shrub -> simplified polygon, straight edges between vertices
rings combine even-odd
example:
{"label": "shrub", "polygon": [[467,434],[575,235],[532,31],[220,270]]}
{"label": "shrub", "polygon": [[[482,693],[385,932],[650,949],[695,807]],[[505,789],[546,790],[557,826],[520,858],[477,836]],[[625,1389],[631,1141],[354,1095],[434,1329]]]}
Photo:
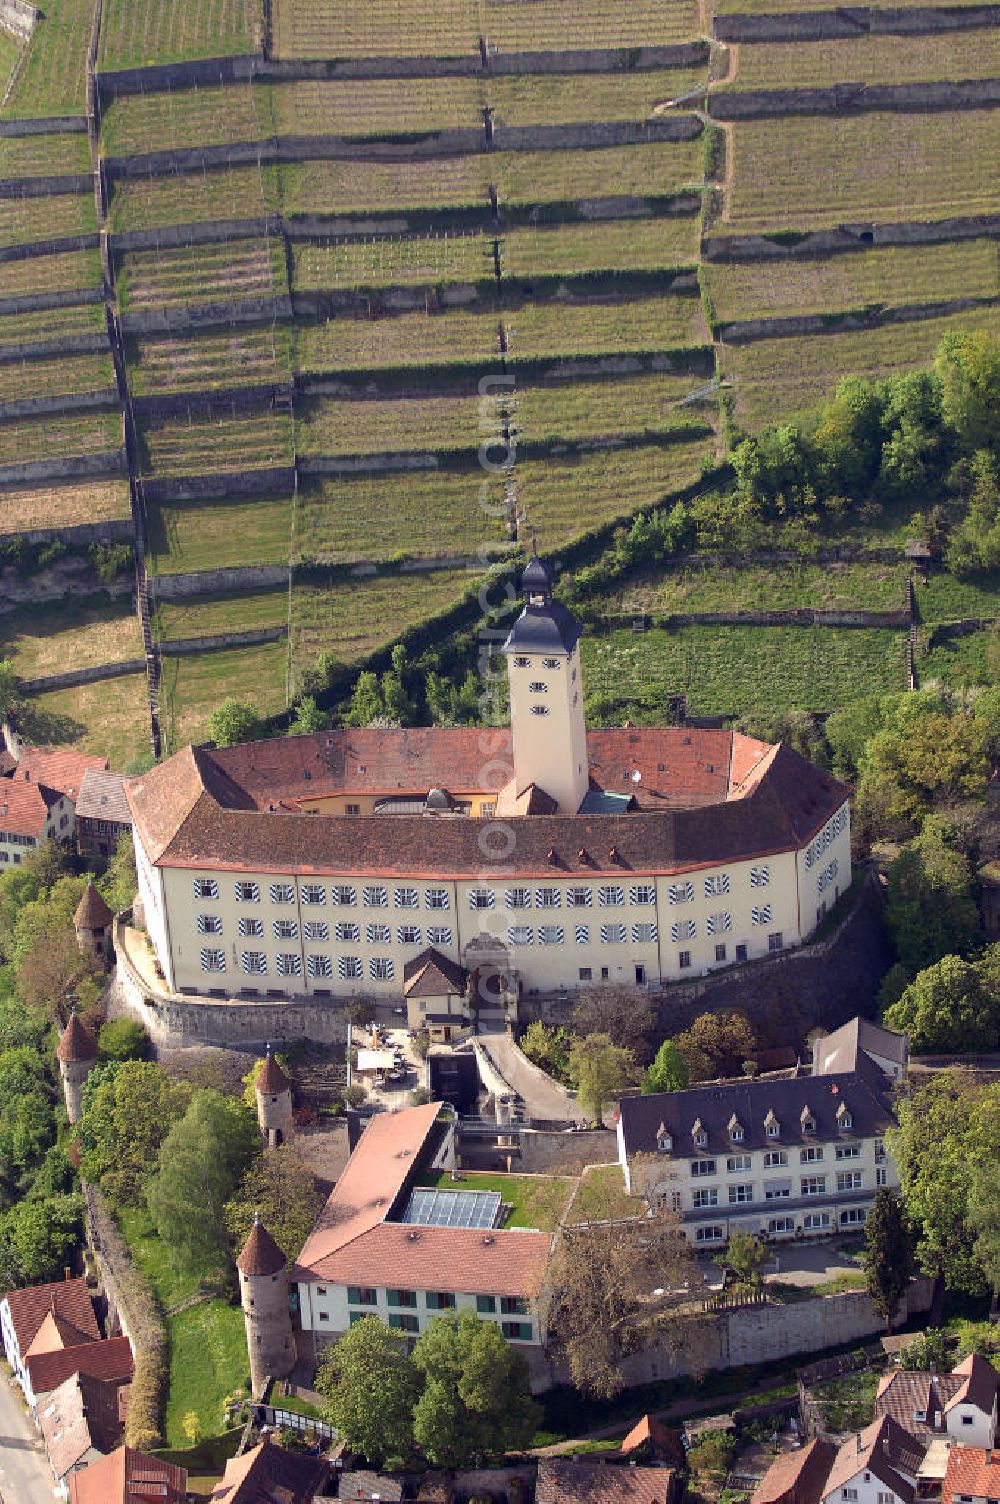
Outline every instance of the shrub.
{"label": "shrub", "polygon": [[151,1042],[148,1034],[141,1024],[130,1018],[108,1020],[101,1028],[98,1041],[99,1058],[104,1061],[145,1060],[149,1055]]}
{"label": "shrub", "polygon": [[344,1098],[349,1107],[358,1108],[366,1101],[368,1094],[367,1088],[361,1082],[353,1082],[345,1088]]}

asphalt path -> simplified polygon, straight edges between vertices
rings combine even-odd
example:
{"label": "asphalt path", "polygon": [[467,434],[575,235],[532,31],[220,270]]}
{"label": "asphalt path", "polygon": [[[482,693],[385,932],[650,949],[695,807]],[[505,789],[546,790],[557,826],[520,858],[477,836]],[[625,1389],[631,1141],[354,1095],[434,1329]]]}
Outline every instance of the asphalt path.
{"label": "asphalt path", "polygon": [[43,1445],[24,1409],[19,1393],[7,1375],[0,1375],[0,1501],[4,1504],[52,1504],[55,1497],[55,1485],[44,1451]]}

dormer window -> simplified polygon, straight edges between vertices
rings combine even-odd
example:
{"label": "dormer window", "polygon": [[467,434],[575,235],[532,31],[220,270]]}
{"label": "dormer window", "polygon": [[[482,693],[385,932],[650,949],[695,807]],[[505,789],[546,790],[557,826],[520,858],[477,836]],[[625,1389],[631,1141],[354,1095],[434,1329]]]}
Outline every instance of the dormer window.
{"label": "dormer window", "polygon": [[671,1153],[673,1144],[672,1136],[667,1130],[664,1124],[661,1123],[657,1131],[657,1147],[660,1153]]}
{"label": "dormer window", "polygon": [[769,1109],[764,1121],[764,1126],[765,1136],[770,1139],[775,1139],[779,1137],[780,1133],[780,1124],[773,1111]]}
{"label": "dormer window", "polygon": [[837,1108],[836,1116],[838,1128],[842,1131],[847,1131],[851,1129],[853,1125],[853,1117],[850,1111],[842,1101]]}
{"label": "dormer window", "polygon": [[744,1141],[744,1130],[742,1125],[735,1114],[730,1119],[728,1125],[728,1131],[730,1140],[735,1143]]}
{"label": "dormer window", "polygon": [[816,1121],[808,1107],[804,1107],[800,1117],[801,1128],[803,1133],[810,1135],[815,1134],[816,1130]]}
{"label": "dormer window", "polygon": [[707,1148],[708,1138],[707,1133],[702,1124],[700,1118],[697,1118],[692,1126],[692,1136],[695,1146],[700,1149]]}

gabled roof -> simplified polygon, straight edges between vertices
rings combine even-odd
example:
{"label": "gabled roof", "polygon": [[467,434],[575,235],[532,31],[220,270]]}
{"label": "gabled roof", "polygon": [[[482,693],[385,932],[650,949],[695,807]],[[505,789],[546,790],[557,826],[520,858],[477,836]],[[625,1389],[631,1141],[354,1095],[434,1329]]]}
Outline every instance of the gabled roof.
{"label": "gabled roof", "polygon": [[887,1059],[901,1069],[907,1064],[908,1044],[907,1036],[884,1028],[857,1016],[818,1041],[814,1048],[814,1074],[821,1075],[841,1074],[856,1069],[860,1053]]}
{"label": "gabled roof", "polygon": [[433,947],[429,947],[405,964],[403,992],[405,997],[439,997],[449,994],[464,996],[468,977],[466,969]]}
{"label": "gabled roof", "polygon": [[27,1358],[25,1364],[35,1396],[41,1395],[55,1388],[73,1373],[79,1372],[110,1381],[131,1379],[134,1369],[131,1346],[127,1337],[116,1337],[103,1340],[91,1341]]}
{"label": "gabled roof", "polygon": [[108,769],[108,758],[65,748],[25,746],[22,750],[14,776],[15,780],[27,779],[34,783],[47,785],[51,789],[75,801],[79,794],[86,772],[90,769],[101,771]]}
{"label": "gabled roof", "polygon": [[1000,1451],[991,1451],[959,1445],[950,1448],[942,1495],[944,1504],[954,1504],[958,1496],[967,1496],[977,1499],[1000,1499]]}
{"label": "gabled roof", "polygon": [[818,1504],[837,1452],[836,1445],[820,1438],[814,1438],[798,1451],[782,1453],[775,1459],[754,1491],[750,1504]]}
{"label": "gabled roof", "polygon": [[862,1471],[871,1471],[880,1482],[908,1504],[913,1500],[915,1490],[903,1472],[915,1476],[923,1453],[923,1445],[916,1443],[889,1415],[883,1415],[856,1435],[849,1438],[838,1450],[823,1490],[823,1499],[831,1498]]}
{"label": "gabled roof", "polygon": [[[154,1497],[161,1504],[184,1504],[187,1488],[187,1470],[130,1448],[121,1447],[114,1452],[82,1471],[69,1477],[70,1504],[149,1504]],[[158,1484],[162,1487],[154,1494],[149,1484]]]}
{"label": "gabled roof", "polygon": [[23,781],[16,773],[13,777],[0,780],[0,830],[33,837],[37,840],[43,836],[50,809],[59,801],[61,795],[46,785]]}
{"label": "gabled roof", "polygon": [[106,927],[114,921],[114,913],[92,881],[88,881],[87,886],[74,913],[74,925],[80,928],[97,928]]}
{"label": "gabled roof", "polygon": [[47,1313],[23,1356],[26,1358],[57,1351],[83,1343],[96,1340],[89,1332],[81,1330],[63,1316],[59,1315],[54,1304]]}
{"label": "gabled roof", "polygon": [[260,1221],[259,1217],[255,1216],[254,1223],[243,1247],[236,1261],[238,1269],[247,1277],[270,1276],[275,1274],[285,1267],[287,1261],[281,1249]]}
{"label": "gabled roof", "polygon": [[9,1291],[3,1298],[7,1301],[19,1350],[22,1356],[26,1353],[46,1316],[55,1305],[56,1312],[79,1330],[95,1340],[101,1337],[86,1279],[82,1277]]}
{"label": "gabled roof", "polygon": [[672,1487],[673,1473],[672,1468],[617,1465],[611,1462],[581,1458],[544,1457],[539,1460],[536,1490],[536,1504],[664,1504]]}
{"label": "gabled roof", "polygon": [[57,1058],[67,1063],[97,1060],[97,1046],[93,1037],[74,1012],[70,1017],[66,1027],[61,1036],[56,1051]]}
{"label": "gabled roof", "polygon": [[987,1360],[976,1353],[972,1353],[952,1370],[952,1375],[962,1380],[960,1387],[944,1406],[946,1412],[959,1404],[967,1404],[975,1407],[987,1415],[991,1415],[997,1400],[998,1386],[997,1370]]}
{"label": "gabled roof", "polygon": [[685,1457],[679,1430],[668,1426],[654,1416],[645,1414],[621,1442],[620,1450],[623,1457],[643,1446],[647,1446],[652,1454],[660,1458],[682,1465]]}
{"label": "gabled roof", "polygon": [[[874,1417],[888,1415],[911,1436],[925,1440],[936,1434],[945,1406],[962,1386],[962,1379],[953,1375],[935,1375],[925,1371],[897,1370],[880,1379],[874,1409]],[[919,1421],[918,1415],[925,1417]]]}
{"label": "gabled roof", "polygon": [[76,1372],[45,1397],[38,1407],[37,1418],[55,1476],[61,1479],[85,1457],[89,1450],[108,1453],[120,1443],[122,1427],[118,1409],[119,1386]]}
{"label": "gabled roof", "polygon": [[124,789],[124,775],[89,767],[84,774],[76,804],[76,818],[101,819],[124,825],[131,825],[131,815]]}
{"label": "gabled roof", "polygon": [[325,1460],[287,1451],[269,1439],[265,1439],[243,1455],[227,1461],[222,1481],[215,1485],[209,1497],[211,1504],[276,1504],[311,1504],[327,1476],[330,1468]]}

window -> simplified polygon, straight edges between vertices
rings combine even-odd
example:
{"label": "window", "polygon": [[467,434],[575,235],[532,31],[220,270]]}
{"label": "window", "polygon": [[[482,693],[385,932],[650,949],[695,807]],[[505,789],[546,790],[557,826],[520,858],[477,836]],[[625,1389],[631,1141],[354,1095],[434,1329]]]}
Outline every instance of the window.
{"label": "window", "polygon": [[790,1199],[791,1187],[790,1182],[765,1182],[764,1193],[766,1202],[783,1199]]}
{"label": "window", "polygon": [[722,873],[704,878],[704,893],[705,897],[723,896],[730,891],[730,881],[728,873]]}
{"label": "window", "polygon": [[391,929],[388,924],[380,923],[368,923],[366,927],[366,939],[368,944],[386,944],[391,943]]}
{"label": "window", "polygon": [[388,906],[388,895],[387,888],[383,886],[366,886],[363,890],[363,901],[365,907],[374,907],[383,908]]}
{"label": "window", "polygon": [[363,974],[361,957],[347,955],[338,957],[338,974],[342,980],[360,979]]}
{"label": "window", "polygon": [[451,946],[453,939],[451,927],[438,926],[427,926],[427,940],[430,945],[439,946]]}
{"label": "window", "polygon": [[841,1226],[856,1226],[863,1225],[866,1219],[867,1213],[865,1207],[854,1207],[841,1212],[840,1217]]}
{"label": "window", "polygon": [[553,909],[561,907],[561,893],[558,888],[546,887],[536,889],[535,901],[537,908],[543,908]]}
{"label": "window", "polygon": [[565,933],[563,927],[558,925],[541,925],[538,931],[538,944],[543,945],[560,945],[564,943]]}
{"label": "window", "polygon": [[590,936],[589,925],[585,924],[577,924],[575,927],[575,940],[577,944],[589,944]]}
{"label": "window", "polygon": [[492,1314],[496,1312],[497,1306],[497,1300],[495,1296],[489,1295],[478,1295],[476,1298],[476,1309],[478,1314]]}
{"label": "window", "polygon": [[547,669],[559,669],[561,665],[559,658],[545,657],[543,660],[543,666]]}
{"label": "window", "polygon": [[824,1212],[808,1213],[803,1217],[803,1227],[805,1231],[823,1230],[830,1226],[830,1216],[829,1212],[823,1211]]}
{"label": "window", "polygon": [[306,920],[303,927],[305,940],[314,942],[329,940],[329,924],[325,921]]}
{"label": "window", "polygon": [[241,938],[263,938],[263,921],[258,918],[248,918],[244,917],[239,920],[239,933]]}
{"label": "window", "polygon": [[788,1162],[788,1158],[787,1151],[781,1150],[771,1150],[764,1153],[764,1165],[765,1169],[770,1168],[785,1167]]}
{"label": "window", "polygon": [[352,1305],[377,1306],[377,1291],[370,1287],[358,1287],[348,1286],[348,1303]]}
{"label": "window", "polygon": [[469,895],[469,904],[470,910],[492,910],[495,905],[495,895],[492,889],[479,888],[470,890]]}
{"label": "window", "polygon": [[271,883],[270,888],[270,899],[273,904],[292,904],[295,900],[294,885],[289,883]]}
{"label": "window", "polygon": [[800,1150],[799,1158],[801,1164],[810,1164],[820,1162],[824,1159],[824,1150],[822,1146],[810,1146]]}
{"label": "window", "polygon": [[726,911],[707,916],[707,932],[711,935],[716,935],[728,932],[732,929],[732,915]]}
{"label": "window", "polygon": [[862,1189],[863,1177],[861,1170],[838,1172],[837,1177],[837,1192],[845,1192]]}
{"label": "window", "polygon": [[770,1218],[768,1222],[768,1232],[775,1235],[784,1234],[789,1234],[794,1232],[794,1219],[789,1216],[778,1217]]}
{"label": "window", "polygon": [[802,1178],[800,1184],[802,1197],[816,1196],[825,1194],[826,1188],[826,1175],[815,1175]]}
{"label": "window", "polygon": [[655,888],[652,883],[632,885],[629,890],[629,901],[632,905],[647,906],[655,904]]}
{"label": "window", "polygon": [[219,898],[218,881],[213,878],[196,878],[193,882],[194,896],[199,899],[215,899]]}
{"label": "window", "polygon": [[716,1160],[713,1158],[696,1160],[691,1162],[690,1171],[692,1177],[714,1176],[716,1172]]}
{"label": "window", "polygon": [[205,972],[226,972],[226,952],[222,949],[202,947],[200,953],[201,970]]}
{"label": "window", "polygon": [[426,888],[424,896],[426,907],[431,910],[441,911],[449,909],[450,905],[449,892],[444,888]]}
{"label": "window", "polygon": [[543,681],[531,681],[529,684],[529,688],[530,692],[540,694],[547,693],[548,685]]}
{"label": "window", "polygon": [[754,906],[751,910],[751,921],[754,926],[763,926],[772,923],[772,909],[770,905],[765,905],[760,907]]}
{"label": "window", "polygon": [[403,887],[395,887],[394,892],[394,905],[396,909],[415,909],[419,907],[419,897],[418,892],[415,888]]}
{"label": "window", "polygon": [[614,923],[600,925],[602,944],[620,944],[625,943],[627,936],[627,929],[626,924]]}
{"label": "window", "polygon": [[729,1187],[728,1196],[729,1204],[745,1204],[753,1201],[753,1188],[752,1184],[741,1183]]}
{"label": "window", "polygon": [[580,981],[592,981],[592,968],[588,967],[580,967],[578,973],[578,977]]}
{"label": "window", "polygon": [[506,1339],[516,1341],[532,1341],[533,1332],[531,1322],[502,1321],[501,1328],[503,1335]]}
{"label": "window", "polygon": [[603,885],[598,888],[598,898],[599,906],[608,907],[615,907],[623,905],[625,901],[624,887],[616,885]]}
{"label": "window", "polygon": [[[359,942],[361,936],[360,925],[352,921],[341,921],[335,925],[335,935],[338,942]],[[370,929],[375,927],[369,925]]]}
{"label": "window", "polygon": [[301,956],[297,953],[278,953],[277,958],[277,975],[291,977],[301,976],[302,971]]}
{"label": "window", "polygon": [[388,1319],[388,1325],[391,1329],[400,1330],[412,1334],[418,1333],[420,1329],[419,1318],[415,1315],[396,1312],[390,1312]]}
{"label": "window", "polygon": [[357,901],[356,889],[349,885],[336,885],[331,890],[331,903],[340,906],[354,906]]}
{"label": "window", "polygon": [[505,891],[505,905],[508,910],[524,910],[531,908],[531,890],[527,888],[510,888]]}
{"label": "window", "polygon": [[768,946],[769,952],[779,952],[783,947],[783,937],[782,932],[775,932],[768,936]]}
{"label": "window", "polygon": [[657,925],[653,923],[638,923],[632,925],[632,941],[636,944],[648,944],[657,942]]}
{"label": "window", "polygon": [[874,1142],[874,1157],[876,1164],[884,1163],[886,1159],[886,1153],[884,1141],[877,1138]]}
{"label": "window", "polygon": [[589,887],[572,887],[567,892],[567,907],[583,908],[592,906],[593,890]]}
{"label": "window", "polygon": [[877,1494],[877,1504],[893,1504],[894,1494],[890,1491],[885,1491],[879,1490]]}
{"label": "window", "polygon": [[241,963],[244,973],[255,975],[265,975],[267,971],[267,958],[266,953],[257,951],[248,951],[244,950],[241,954]]}
{"label": "window", "polygon": [[671,937],[674,942],[695,938],[697,928],[695,919],[686,920],[676,921],[671,924]]}
{"label": "window", "polygon": [[360,804],[348,802],[345,807],[345,812],[348,816],[360,814],[361,810]]}
{"label": "window", "polygon": [[509,944],[521,946],[533,944],[533,931],[531,926],[525,925],[515,925],[508,928],[507,935]]}
{"label": "window", "polygon": [[883,1167],[877,1167],[875,1173],[875,1181],[876,1187],[886,1187],[888,1183],[887,1176],[887,1170]]}
{"label": "window", "polygon": [[309,976],[313,978],[331,978],[333,973],[332,961],[330,957],[325,955],[311,954],[307,959],[307,971]]}
{"label": "window", "polygon": [[382,981],[392,981],[394,976],[394,963],[391,958],[383,957],[371,957],[369,963],[369,975],[371,980]]}
{"label": "window", "polygon": [[727,1162],[727,1173],[735,1173],[750,1170],[752,1162],[750,1154],[737,1154],[728,1157]]}
{"label": "window", "polygon": [[714,1187],[696,1188],[692,1195],[692,1205],[695,1210],[718,1206],[718,1189]]}
{"label": "window", "polygon": [[324,886],[314,883],[302,884],[301,895],[303,904],[307,906],[323,906],[326,901],[326,892]]}
{"label": "window", "polygon": [[527,1301],[520,1297],[502,1297],[500,1304],[501,1315],[528,1315],[528,1308]]}
{"label": "window", "polygon": [[222,935],[222,919],[220,915],[214,914],[198,914],[197,929],[200,934],[217,935]]}
{"label": "window", "polygon": [[750,884],[751,888],[759,888],[768,886],[770,881],[770,873],[768,865],[752,866],[750,872]]}
{"label": "window", "polygon": [[456,1305],[455,1294],[443,1292],[427,1292],[425,1296],[427,1309],[444,1310],[454,1309]]}
{"label": "window", "polygon": [[397,940],[400,945],[419,945],[421,942],[421,927],[414,925],[399,925],[397,931]]}
{"label": "window", "polygon": [[835,1157],[837,1161],[860,1159],[861,1155],[861,1146],[857,1144],[848,1144],[846,1145],[837,1145],[835,1149]]}
{"label": "window", "polygon": [[668,900],[671,905],[676,905],[694,901],[694,887],[692,881],[679,884],[671,885],[668,889]]}
{"label": "window", "polygon": [[746,962],[748,958],[748,946],[744,943],[738,943],[736,946],[736,963]]}
{"label": "window", "polygon": [[515,656],[514,661],[514,667],[523,669],[530,668],[532,664],[531,657]]}
{"label": "window", "polygon": [[727,948],[725,943],[717,943],[714,948],[715,962],[724,962],[726,959]]}
{"label": "window", "polygon": [[278,940],[289,940],[298,938],[298,923],[294,920],[281,919],[273,921],[273,928],[274,938]]}
{"label": "window", "polygon": [[538,716],[547,716],[549,713],[549,708],[547,705],[537,704],[533,704],[530,708],[531,714]]}
{"label": "window", "polygon": [[260,899],[259,883],[248,881],[240,881],[235,883],[235,898],[238,903],[258,903]]}
{"label": "window", "polygon": [[722,1226],[717,1224],[707,1224],[696,1229],[695,1234],[695,1239],[696,1243],[702,1243],[722,1241],[724,1235]]}
{"label": "window", "polygon": [[822,894],[836,879],[839,871],[839,865],[837,860],[833,859],[819,875],[817,879],[817,891]]}
{"label": "window", "polygon": [[691,953],[686,950],[681,950],[678,955],[678,961],[679,969],[690,969],[691,965]]}

